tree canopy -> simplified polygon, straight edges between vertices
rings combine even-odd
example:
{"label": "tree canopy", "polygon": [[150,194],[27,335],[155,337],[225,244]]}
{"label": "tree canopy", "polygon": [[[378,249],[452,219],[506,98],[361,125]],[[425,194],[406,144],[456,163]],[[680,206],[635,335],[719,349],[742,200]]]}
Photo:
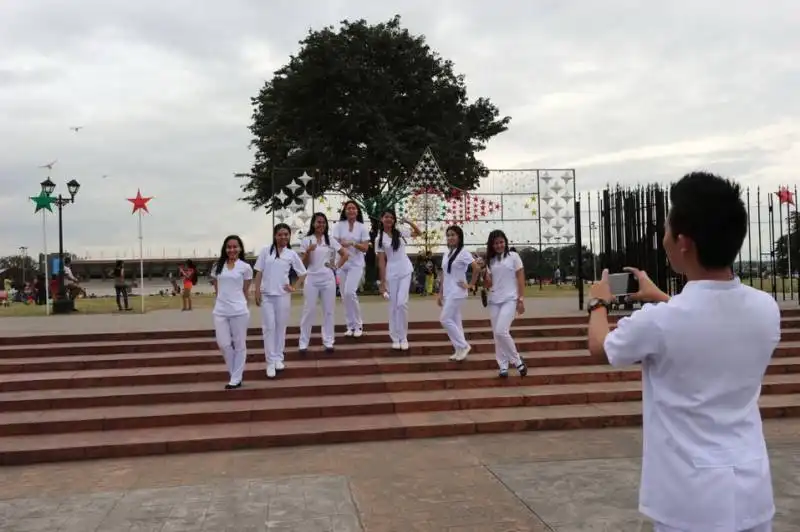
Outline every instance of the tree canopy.
{"label": "tree canopy", "polygon": [[450,184],[464,190],[472,190],[489,171],[476,156],[494,136],[506,130],[511,117],[500,118],[498,108],[486,97],[469,102],[464,76],[456,74],[451,61],[442,58],[427,45],[423,36],[415,36],[401,26],[400,16],[396,16],[387,22],[371,25],[364,20],[343,21],[339,30],[331,26],[311,31],[301,43],[300,51],[268,81],[252,101],[254,111],[250,128],[254,137],[255,161],[249,174],[238,174],[247,180],[243,185],[244,199],[255,208],[273,209],[273,195],[295,178],[297,172],[275,171],[281,169],[320,169],[314,184],[315,195],[335,190],[363,200],[379,196],[405,172],[410,172],[425,149],[430,146]]}

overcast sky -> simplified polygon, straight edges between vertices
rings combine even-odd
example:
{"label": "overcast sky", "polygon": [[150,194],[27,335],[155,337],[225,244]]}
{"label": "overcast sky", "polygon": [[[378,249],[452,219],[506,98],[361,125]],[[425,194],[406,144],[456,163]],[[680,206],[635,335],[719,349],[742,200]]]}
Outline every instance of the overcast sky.
{"label": "overcast sky", "polygon": [[[155,197],[145,223],[145,255],[205,254],[228,233],[241,233],[249,249],[269,242],[271,220],[238,201],[240,185],[231,174],[250,169],[250,99],[297,48],[308,29],[362,17],[378,23],[398,12],[411,32],[425,34],[430,45],[455,63],[456,70],[466,75],[470,96],[489,96],[512,121],[509,131],[494,139],[482,157],[491,168],[576,167],[578,190],[596,189],[606,182],[669,181],[692,169],[706,168],[773,191],[780,184],[795,184],[800,155],[800,31],[800,12],[794,0],[701,0],[505,1],[452,0],[379,2],[363,0],[292,1],[284,0],[169,1],[141,0],[4,0],[0,4],[0,254],[11,254],[24,244],[33,252],[41,250],[41,222],[27,197],[36,194],[47,172],[36,167],[58,158],[52,177],[64,193],[66,181],[74,177],[83,185],[75,204],[65,208],[65,245],[70,251],[95,257],[125,255],[138,246],[136,221],[125,198],[137,193]],[[47,220],[51,252],[57,244],[56,216]],[[68,127],[85,126],[76,134]]]}

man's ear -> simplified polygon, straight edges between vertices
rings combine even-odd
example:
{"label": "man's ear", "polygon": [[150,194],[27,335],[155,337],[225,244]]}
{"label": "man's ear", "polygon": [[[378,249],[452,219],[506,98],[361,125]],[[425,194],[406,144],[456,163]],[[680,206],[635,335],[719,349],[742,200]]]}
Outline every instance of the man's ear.
{"label": "man's ear", "polygon": [[695,246],[694,241],[690,237],[680,234],[676,237],[677,248],[680,253],[685,255],[693,250]]}

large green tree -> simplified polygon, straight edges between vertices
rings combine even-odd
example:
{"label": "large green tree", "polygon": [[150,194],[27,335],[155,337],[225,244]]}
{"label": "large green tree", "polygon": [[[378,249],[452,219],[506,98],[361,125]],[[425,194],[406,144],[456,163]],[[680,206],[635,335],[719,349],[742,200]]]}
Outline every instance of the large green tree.
{"label": "large green tree", "polygon": [[476,156],[491,138],[507,129],[510,117],[500,118],[498,109],[486,97],[469,102],[463,75],[455,74],[452,62],[441,57],[426,44],[424,37],[412,35],[396,16],[387,22],[373,25],[363,20],[342,22],[340,28],[329,27],[311,31],[301,43],[300,51],[268,81],[253,100],[252,146],[255,150],[255,161],[249,174],[238,174],[247,181],[243,184],[244,199],[255,208],[279,208],[272,197],[300,173],[295,170],[304,169],[316,178],[312,186],[314,195],[337,191],[357,200],[372,213],[396,202],[409,177],[409,173],[426,147],[430,146],[450,184],[465,190],[474,189],[488,170]]}

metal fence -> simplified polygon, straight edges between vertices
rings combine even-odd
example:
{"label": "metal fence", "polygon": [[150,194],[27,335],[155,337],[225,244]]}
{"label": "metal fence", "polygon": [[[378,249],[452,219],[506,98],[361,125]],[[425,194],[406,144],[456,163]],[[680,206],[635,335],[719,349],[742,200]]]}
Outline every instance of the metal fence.
{"label": "metal fence", "polygon": [[[680,292],[685,280],[670,269],[662,243],[669,206],[669,189],[661,185],[650,185],[643,187],[610,187],[601,191],[580,194],[578,199],[583,205],[583,229],[588,231],[590,249],[597,249],[596,263],[592,265],[597,274],[605,267],[615,272],[628,265],[644,269],[662,290],[672,294]],[[800,235],[797,231],[799,216],[796,202],[797,186],[776,191],[748,187],[742,192],[748,215],[748,232],[734,267],[735,272],[743,282],[772,294],[776,299],[781,301],[798,300],[798,259],[800,255]]]}

